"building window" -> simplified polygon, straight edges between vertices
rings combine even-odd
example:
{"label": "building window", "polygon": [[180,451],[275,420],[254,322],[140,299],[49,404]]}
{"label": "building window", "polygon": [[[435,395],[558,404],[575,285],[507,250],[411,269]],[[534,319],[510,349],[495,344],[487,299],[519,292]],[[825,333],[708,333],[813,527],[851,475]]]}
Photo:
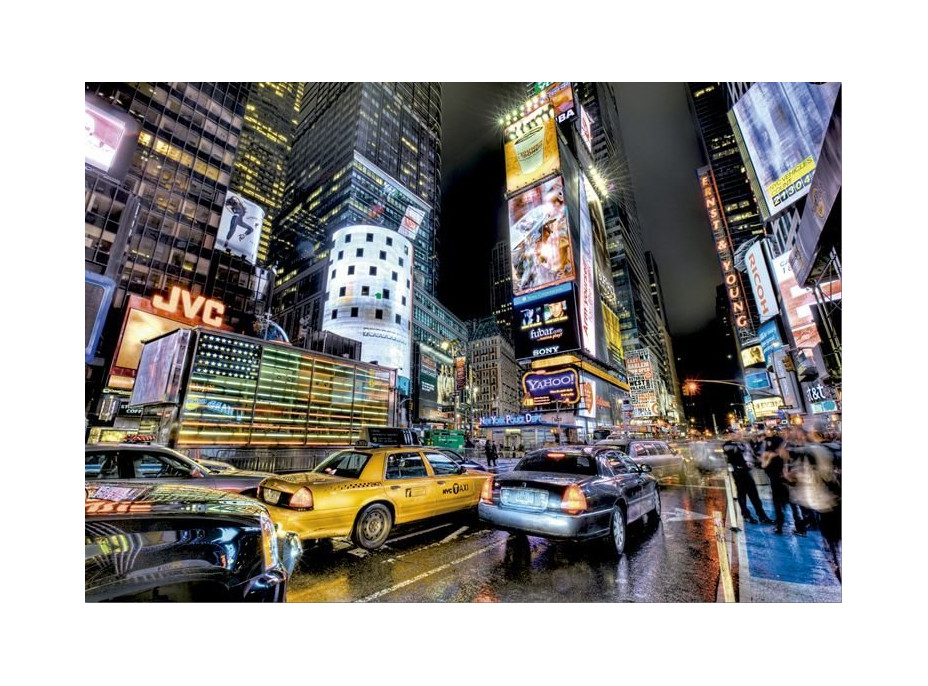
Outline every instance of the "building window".
{"label": "building window", "polygon": [[379,258],[382,260],[386,260],[387,258],[387,256],[386,251],[380,251],[379,254]]}
{"label": "building window", "polygon": [[364,256],[364,252],[363,248],[358,248],[356,251],[356,257],[362,257]]}
{"label": "building window", "polygon": [[331,278],[333,281],[336,277],[336,270],[333,269],[331,274]]}
{"label": "building window", "polygon": [[378,319],[383,319],[383,310],[379,309],[375,309],[375,318]]}
{"label": "building window", "polygon": [[370,290],[369,286],[362,286],[361,293],[362,296],[368,296]]}
{"label": "building window", "polygon": [[397,314],[395,316],[395,323],[398,324],[402,324],[401,315]]}
{"label": "building window", "polygon": [[404,307],[407,303],[407,300],[406,296],[402,296],[402,304]]}
{"label": "building window", "polygon": [[338,254],[338,260],[342,260],[344,256],[344,251],[339,251]]}
{"label": "building window", "polygon": [[391,246],[393,245],[393,241],[392,237],[386,237],[386,244],[387,246]]}
{"label": "building window", "polygon": [[383,289],[383,292],[382,297],[385,299],[389,299],[390,297],[390,293],[389,289]]}
{"label": "building window", "polygon": [[366,236],[366,241],[369,242],[373,242],[374,238],[373,234],[371,233],[367,233]]}
{"label": "building window", "polygon": [[351,241],[351,234],[346,234],[344,243],[350,243]]}
{"label": "building window", "polygon": [[337,309],[333,309],[331,313],[331,319],[337,319],[338,310]]}
{"label": "building window", "polygon": [[392,280],[394,281],[398,281],[398,273],[394,271],[393,273],[392,271]]}
{"label": "building window", "polygon": [[400,257],[399,260],[399,266],[404,266],[404,258]]}
{"label": "building window", "polygon": [[352,265],[348,267],[348,275],[353,275],[355,272],[355,267],[356,266]]}
{"label": "building window", "polygon": [[408,246],[406,245],[404,245],[404,254],[407,255],[408,255]]}
{"label": "building window", "polygon": [[358,317],[358,307],[352,307],[350,312],[350,316],[354,318]]}
{"label": "building window", "polygon": [[373,276],[377,274],[377,267],[375,266],[371,266],[369,269],[369,275],[371,275]]}
{"label": "building window", "polygon": [[339,288],[339,295],[340,297],[344,297],[346,294],[346,287],[344,286]]}

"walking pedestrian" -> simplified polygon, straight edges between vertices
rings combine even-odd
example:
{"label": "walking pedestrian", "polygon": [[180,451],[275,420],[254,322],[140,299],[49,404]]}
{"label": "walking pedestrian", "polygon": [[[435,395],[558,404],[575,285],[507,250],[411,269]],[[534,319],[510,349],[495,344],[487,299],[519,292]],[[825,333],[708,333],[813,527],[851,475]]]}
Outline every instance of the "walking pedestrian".
{"label": "walking pedestrian", "polygon": [[485,455],[488,467],[492,466],[493,462],[493,442],[488,439],[485,445]]}
{"label": "walking pedestrian", "polygon": [[494,442],[492,446],[492,456],[493,466],[498,466],[498,462],[500,450],[500,446],[499,446]]}
{"label": "walking pedestrian", "polygon": [[811,432],[808,437],[799,467],[795,471],[797,484],[794,488],[798,502],[803,506],[815,512],[818,519],[819,529],[826,547],[837,578],[841,581],[841,489],[840,480],[836,467],[836,455],[816,432]]}
{"label": "walking pedestrian", "polygon": [[782,534],[783,526],[785,519],[785,510],[789,502],[789,495],[788,484],[785,472],[787,459],[783,439],[775,432],[771,430],[767,434],[764,443],[764,450],[761,461],[761,466],[767,475],[769,480],[774,510],[774,534]]}
{"label": "walking pedestrian", "polygon": [[[768,517],[763,507],[752,472],[751,467],[748,462],[750,458],[750,448],[743,440],[743,436],[737,435],[723,443],[722,449],[730,466],[737,491],[737,498],[743,519],[748,523],[755,524],[759,521],[765,524],[774,524],[773,520]],[[746,505],[749,498],[757,518],[753,516]]]}
{"label": "walking pedestrian", "polygon": [[803,504],[801,495],[799,493],[801,489],[800,480],[805,469],[807,437],[806,433],[801,427],[793,427],[787,436],[789,440],[785,443],[786,455],[786,463],[785,474],[789,495],[789,505],[794,521],[794,534],[798,536],[805,536],[808,530],[818,528],[816,512]]}

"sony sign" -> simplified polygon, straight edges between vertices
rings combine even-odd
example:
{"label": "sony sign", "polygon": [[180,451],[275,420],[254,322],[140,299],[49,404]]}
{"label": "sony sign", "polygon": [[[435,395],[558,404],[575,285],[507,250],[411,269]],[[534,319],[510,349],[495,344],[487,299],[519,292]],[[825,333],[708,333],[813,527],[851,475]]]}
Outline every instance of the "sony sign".
{"label": "sony sign", "polygon": [[778,307],[769,273],[764,256],[762,242],[758,240],[748,251],[746,255],[746,265],[750,280],[761,323],[768,321],[778,313]]}

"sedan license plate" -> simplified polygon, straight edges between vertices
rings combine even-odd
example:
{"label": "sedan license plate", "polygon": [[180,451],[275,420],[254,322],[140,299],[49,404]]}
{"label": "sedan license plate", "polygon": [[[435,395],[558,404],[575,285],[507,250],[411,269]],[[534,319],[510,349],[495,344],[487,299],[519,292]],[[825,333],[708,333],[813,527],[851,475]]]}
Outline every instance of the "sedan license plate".
{"label": "sedan license plate", "polygon": [[547,505],[548,493],[545,491],[534,489],[503,489],[501,492],[501,503],[505,505],[530,509],[545,509]]}
{"label": "sedan license plate", "polygon": [[281,493],[279,491],[268,489],[263,489],[263,497],[266,502],[270,504],[277,504],[280,498]]}

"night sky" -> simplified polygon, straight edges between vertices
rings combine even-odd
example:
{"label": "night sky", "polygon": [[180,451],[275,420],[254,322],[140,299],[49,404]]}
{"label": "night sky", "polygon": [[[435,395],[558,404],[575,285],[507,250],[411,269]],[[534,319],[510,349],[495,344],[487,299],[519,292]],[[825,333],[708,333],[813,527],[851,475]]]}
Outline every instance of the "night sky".
{"label": "night sky", "polygon": [[[657,258],[671,332],[677,336],[701,330],[714,316],[715,286],[722,281],[704,211],[700,206],[695,170],[701,163],[695,128],[687,107],[685,87],[682,83],[640,84],[615,84],[622,129],[632,174],[646,249],[652,250]],[[499,117],[524,99],[524,83],[444,83],[442,118],[442,205],[439,256],[442,263],[438,298],[463,320],[489,314],[489,258],[494,243],[505,235],[504,166]]]}

